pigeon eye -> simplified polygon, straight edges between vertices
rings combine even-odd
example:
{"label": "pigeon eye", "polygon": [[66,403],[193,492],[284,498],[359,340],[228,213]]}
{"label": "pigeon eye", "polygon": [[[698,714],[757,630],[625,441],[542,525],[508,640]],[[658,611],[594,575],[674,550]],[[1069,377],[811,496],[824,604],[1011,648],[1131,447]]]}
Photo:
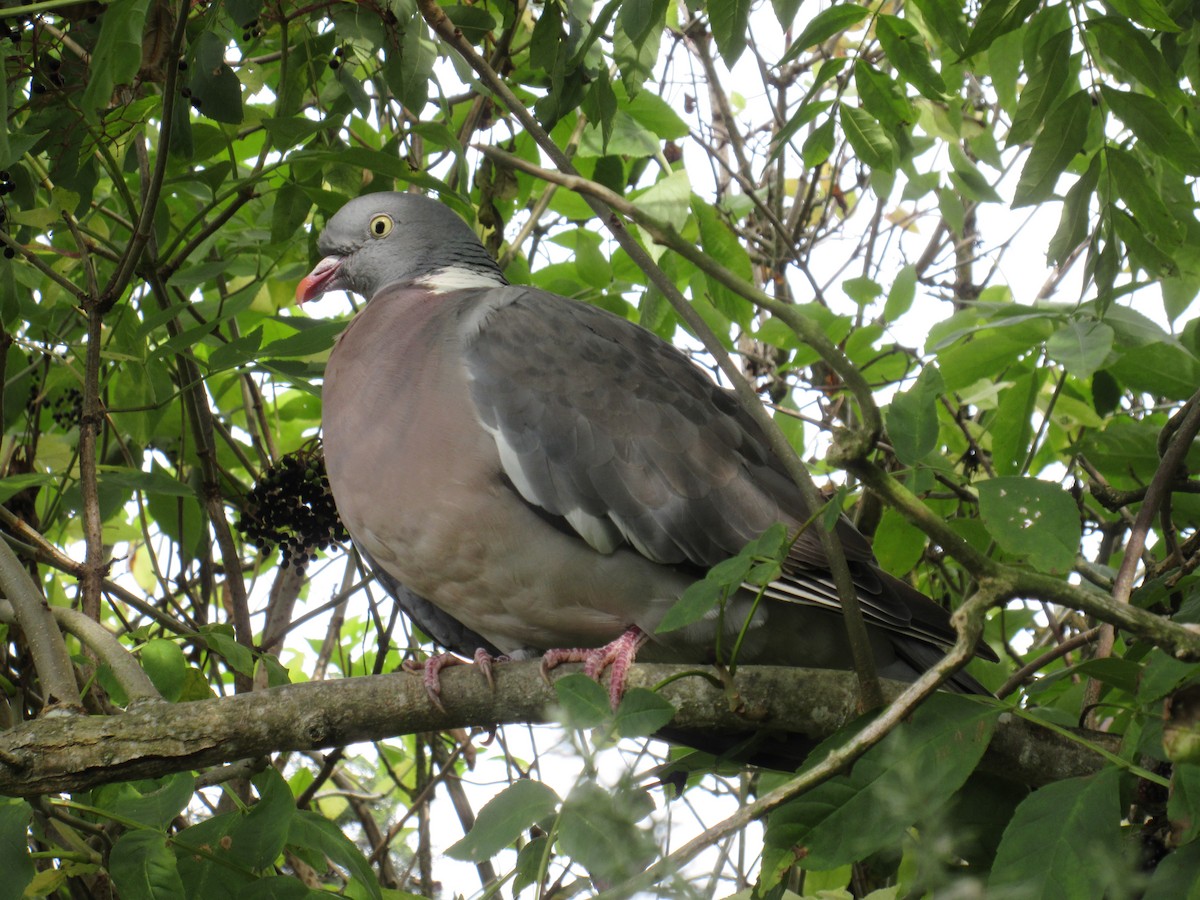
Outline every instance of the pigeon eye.
{"label": "pigeon eye", "polygon": [[390,216],[383,214],[379,214],[372,218],[369,225],[370,234],[376,238],[382,238],[387,236],[391,231],[393,227],[393,221]]}

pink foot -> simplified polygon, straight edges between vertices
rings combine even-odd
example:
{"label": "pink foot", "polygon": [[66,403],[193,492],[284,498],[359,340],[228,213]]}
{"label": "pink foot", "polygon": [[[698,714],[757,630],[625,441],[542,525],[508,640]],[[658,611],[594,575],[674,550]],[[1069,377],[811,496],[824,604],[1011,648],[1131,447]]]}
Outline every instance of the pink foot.
{"label": "pink foot", "polygon": [[[470,665],[469,661],[450,653],[444,653],[429,657],[423,664],[407,659],[402,666],[406,671],[422,673],[424,686],[431,701],[439,711],[445,712],[445,708],[440,698],[440,673],[443,669],[458,665]],[[484,648],[478,648],[475,652],[473,661],[489,686],[494,689],[493,663],[507,660],[506,656],[492,657]]]}
{"label": "pink foot", "polygon": [[619,638],[600,648],[554,649],[546,652],[542,661],[542,673],[546,679],[550,670],[564,663],[583,663],[585,675],[599,681],[605,669],[611,669],[609,693],[611,706],[615,710],[618,706],[625,690],[628,670],[640,648],[647,640],[646,634],[636,626],[630,626]]}

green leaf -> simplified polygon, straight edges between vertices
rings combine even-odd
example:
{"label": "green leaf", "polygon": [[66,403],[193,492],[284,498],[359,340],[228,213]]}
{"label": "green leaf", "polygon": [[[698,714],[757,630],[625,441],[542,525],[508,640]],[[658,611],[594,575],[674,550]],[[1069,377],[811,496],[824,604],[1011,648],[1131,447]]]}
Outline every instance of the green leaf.
{"label": "green leaf", "polygon": [[851,300],[861,307],[866,306],[875,301],[883,292],[882,287],[874,280],[866,276],[857,276],[845,280],[842,284],[842,289]]}
{"label": "green leaf", "polygon": [[1156,865],[1145,892],[1142,896],[1142,900],[1200,900],[1200,842],[1192,842],[1168,854]]}
{"label": "green leaf", "polygon": [[[1002,709],[963,696],[945,693],[933,696],[916,710],[911,719],[862,756],[847,774],[835,777],[779,808],[769,816],[764,842],[771,848],[804,847],[804,864],[821,871],[859,860],[899,839],[906,828],[944,805],[964,783],[982,757]],[[822,757],[819,749],[810,759]]]}
{"label": "green leaf", "polygon": [[995,380],[995,376],[1017,361],[1024,352],[1042,343],[1056,327],[1056,323],[1043,315],[1006,322],[1000,327],[985,327],[948,346],[944,340],[933,346],[947,390],[961,390],[982,379]]}
{"label": "green leaf", "polygon": [[554,680],[554,686],[559,706],[562,708],[564,724],[577,728],[595,728],[608,719],[611,713],[610,703],[607,691],[595,680],[582,673],[571,673]]}
{"label": "green leaf", "polygon": [[[177,773],[149,783],[106,785],[98,791],[96,805],[120,818],[131,820],[153,829],[166,829],[192,799],[196,787],[194,777],[187,773]],[[114,790],[111,800],[104,798],[104,792]]]}
{"label": "green leaf", "polygon": [[850,106],[840,101],[838,105],[843,129],[848,140],[860,161],[869,167],[884,172],[890,172],[895,168],[894,153],[895,147],[891,137],[884,129],[867,111]]}
{"label": "green leaf", "polygon": [[[746,249],[724,222],[719,218],[715,209],[697,196],[691,195],[691,208],[699,223],[701,248],[708,257],[714,260],[747,283],[753,283],[752,265]],[[730,320],[748,328],[755,310],[749,301],[735,293],[716,278],[706,273],[705,278],[708,294],[715,307]]]}
{"label": "green leaf", "polygon": [[274,768],[268,767],[251,780],[259,794],[259,799],[244,815],[234,834],[238,846],[239,858],[253,870],[261,870],[272,864],[282,851],[287,841],[292,820],[297,812],[294,799],[286,781]]}
{"label": "green leaf", "polygon": [[902,577],[912,570],[922,558],[928,537],[918,528],[906,520],[894,508],[886,507],[883,512],[872,545],[872,549],[881,568],[895,576]]}
{"label": "green leaf", "polygon": [[634,688],[627,691],[621,701],[616,713],[615,723],[618,734],[623,738],[645,737],[653,734],[670,722],[674,716],[675,709],[671,703],[655,692],[640,688]]}
{"label": "green leaf", "polygon": [[1045,123],[1047,113],[1059,103],[1072,85],[1068,76],[1071,68],[1071,56],[1070,51],[1073,34],[1071,29],[1065,28],[1059,32],[1045,37],[1044,43],[1040,46],[1034,69],[1021,93],[1019,102],[1013,117],[1013,122],[1005,139],[1005,147],[1011,147],[1028,142],[1038,133]]}
{"label": "green leaf", "polygon": [[914,386],[907,391],[897,394],[887,408],[886,423],[888,434],[899,460],[906,465],[915,465],[933,451],[937,444],[939,427],[937,407],[938,397],[945,388],[940,373],[936,366],[926,366],[921,372]]}
{"label": "green leaf", "polygon": [[262,0],[224,0],[224,7],[232,22],[240,28],[248,29],[255,23],[259,16],[262,6]]}
{"label": "green leaf", "polygon": [[[1107,369],[1126,389],[1147,392],[1159,397],[1184,400],[1191,396],[1200,380],[1200,360],[1192,353],[1173,345],[1165,344],[1157,347],[1145,346],[1128,349]],[[1112,321],[1106,318],[1106,322],[1111,325]]]}
{"label": "green leaf", "polygon": [[1101,93],[1106,103],[1140,141],[1172,165],[1187,174],[1200,174],[1200,150],[1195,139],[1183,129],[1177,120],[1159,100],[1141,93],[1122,91],[1107,85],[1101,85]]}
{"label": "green leaf", "polygon": [[222,656],[233,669],[243,675],[252,676],[254,668],[254,658],[250,650],[236,641],[234,637],[228,632],[228,626],[218,625],[202,627],[200,635],[212,651]]}
{"label": "green leaf", "polygon": [[214,373],[252,362],[258,358],[263,335],[263,326],[258,326],[248,334],[244,335],[220,345],[211,352],[206,362],[210,373]]}
{"label": "green leaf", "polygon": [[430,38],[427,25],[415,8],[403,26],[400,53],[387,54],[384,71],[389,85],[403,106],[410,110],[422,110],[428,100],[429,85],[432,81],[433,67],[437,54],[436,47]]}
{"label": "green leaf", "polygon": [[631,98],[639,92],[643,83],[649,78],[658,59],[658,50],[665,23],[665,16],[669,5],[668,0],[642,0],[642,2],[623,2],[618,12],[613,37],[613,58],[620,72],[627,93]]}
{"label": "green leaf", "polygon": [[597,76],[584,99],[583,109],[590,121],[599,124],[602,134],[601,152],[607,154],[610,140],[613,132],[613,121],[618,109],[617,99],[606,71],[602,70]]}
{"label": "green leaf", "polygon": [[786,30],[791,28],[798,11],[801,4],[802,0],[772,0],[772,5],[778,22],[782,28]]}
{"label": "green leaf", "polygon": [[639,92],[636,97],[622,101],[622,109],[637,123],[661,140],[677,140],[687,137],[690,132],[689,127],[670,105],[660,97],[650,92]]}
{"label": "green leaf", "polygon": [[[443,11],[468,41],[474,44],[482,42],[489,34],[496,25],[491,14],[484,8],[477,6],[457,5],[443,6]],[[557,9],[556,4],[547,4],[547,9]]]}
{"label": "green leaf", "polygon": [[950,158],[954,168],[950,178],[966,198],[979,202],[1002,202],[1002,198],[975,165],[957,145],[951,144],[949,150]]}
{"label": "green leaf", "polygon": [[890,128],[912,123],[916,117],[914,110],[899,85],[889,76],[860,59],[856,61],[854,70],[855,86],[864,107],[880,124]]}
{"label": "green leaf", "polygon": [[1187,763],[1176,763],[1171,774],[1171,792],[1168,800],[1167,813],[1172,825],[1173,839],[1181,844],[1191,842],[1200,836],[1200,766]]}
{"label": "green leaf", "polygon": [[916,270],[912,264],[903,266],[896,275],[884,306],[882,315],[884,322],[893,323],[910,309],[915,298],[916,278]]}
{"label": "green leaf", "polygon": [[868,15],[868,11],[865,7],[849,3],[835,5],[817,14],[809,23],[788,49],[777,65],[783,65],[794,60],[803,52],[854,26]]}
{"label": "green leaf", "polygon": [[977,483],[982,520],[989,533],[1006,552],[1028,559],[1030,564],[1041,570],[1057,574],[1066,573],[1072,568],[1081,537],[1079,512],[1072,498],[1060,486],[1032,478],[999,477]]}
{"label": "green leaf", "polygon": [[193,61],[189,70],[192,74],[189,87],[193,101],[200,113],[216,121],[229,124],[239,124],[243,121],[242,94],[241,84],[233,70],[224,60],[225,43],[214,31],[203,31],[193,45]]}
{"label": "green leaf", "polygon": [[977,17],[975,26],[972,30],[961,53],[961,58],[965,59],[987,49],[1000,37],[1024,25],[1040,4],[1041,0],[985,0]]}
{"label": "green leaf", "polygon": [[535,823],[553,814],[559,803],[559,796],[548,785],[529,779],[522,779],[515,782],[487,803],[480,811],[468,835],[447,849],[446,853],[453,858],[473,862],[480,862],[491,858],[518,839],[525,830]]}
{"label": "green leaf", "polygon": [[744,50],[751,6],[750,0],[708,0],[707,5],[711,30],[724,64],[731,69]]}
{"label": "green leaf", "polygon": [[286,318],[286,323],[293,327],[300,326],[296,333],[271,342],[262,347],[258,355],[263,359],[304,357],[326,352],[331,349],[337,337],[346,328],[346,322],[342,320],[308,320],[296,318]]}
{"label": "green leaf", "polygon": [[942,40],[957,54],[961,54],[967,35],[967,30],[963,5],[955,0],[914,0],[914,5],[930,30]]}
{"label": "green leaf", "polygon": [[295,240],[305,221],[312,206],[312,202],[306,190],[291,181],[284,184],[276,194],[272,209],[271,242],[276,243]]}
{"label": "green leaf", "polygon": [[835,135],[835,117],[831,115],[826,117],[819,126],[812,131],[806,139],[802,148],[801,157],[806,167],[812,169],[824,163],[831,155],[834,147]]}
{"label": "green leaf", "polygon": [[998,404],[990,425],[993,464],[998,475],[1019,475],[1029,451],[1032,434],[1032,424],[1031,420],[1043,377],[1041,371],[1027,372],[1014,379],[1012,385],[1002,390]]}
{"label": "green leaf", "polygon": [[1103,322],[1087,319],[1073,319],[1055,332],[1047,339],[1046,348],[1050,357],[1061,364],[1073,376],[1079,378],[1089,378],[1095,371],[1103,366],[1112,350],[1115,333],[1112,328]]}
{"label": "green leaf", "polygon": [[[656,633],[663,634],[684,627],[702,619],[712,611],[729,589],[714,578],[707,577],[689,585],[677,601],[671,607],[655,629]],[[748,573],[749,566],[745,568]]]}
{"label": "green leaf", "polygon": [[661,24],[661,19],[665,11],[665,4],[660,4],[658,9],[653,3],[622,3],[617,21],[620,28],[631,42],[637,44],[649,37],[653,29]]}
{"label": "green leaf", "polygon": [[32,808],[25,800],[4,799],[0,801],[0,871],[5,873],[5,889],[10,897],[20,897],[37,872],[29,851],[28,829],[32,819]]}
{"label": "green leaf", "polygon": [[558,829],[559,847],[563,853],[586,868],[596,878],[617,881],[641,872],[654,855],[655,845],[649,830],[636,824],[653,811],[654,805],[647,792],[626,787],[611,790],[586,780],[574,788],[564,803]]}
{"label": "green leaf", "polygon": [[1057,266],[1063,266],[1071,253],[1085,241],[1091,226],[1090,206],[1092,197],[1096,190],[1101,169],[1101,155],[1096,154],[1085,172],[1067,192],[1058,228],[1048,244],[1047,258]]}
{"label": "green leaf", "polygon": [[303,143],[313,136],[322,132],[327,128],[327,124],[297,116],[281,118],[269,118],[262,120],[262,124],[275,145],[281,148],[293,148]]}
{"label": "green leaf", "polygon": [[25,490],[55,483],[55,476],[45,473],[26,473],[24,474],[6,476],[0,479],[0,500],[7,500]]}
{"label": "green leaf", "polygon": [[79,104],[86,115],[93,117],[96,111],[110,106],[115,85],[132,83],[142,60],[143,33],[150,0],[113,0],[104,9],[99,33],[89,67],[90,77]]}
{"label": "green leaf", "polygon": [[1106,0],[1106,4],[1123,16],[1152,30],[1168,32],[1178,32],[1182,30],[1180,26],[1163,5],[1157,0]]}
{"label": "green leaf", "polygon": [[[1154,278],[1173,277],[1179,275],[1179,267],[1172,256],[1147,234],[1147,227],[1123,209],[1110,209],[1111,218],[1117,234],[1127,249],[1129,258],[1129,266],[1133,271],[1144,270]],[[1145,193],[1141,197],[1149,197]]]}
{"label": "green leaf", "polygon": [[747,543],[737,555],[714,565],[703,579],[690,585],[662,619],[656,629],[656,633],[666,633],[695,622],[710,612],[721,600],[743,585],[757,562],[766,561],[781,562],[789,543],[788,529],[783,523],[775,523],[757,538]]}
{"label": "green leaf", "polygon": [[1090,97],[1086,91],[1080,90],[1072,94],[1050,113],[1044,127],[1035,142],[1020,176],[1014,193],[1013,206],[1017,207],[1039,203],[1053,196],[1059,176],[1074,157],[1083,150],[1092,108]]}
{"label": "green leaf", "polygon": [[907,82],[913,85],[924,96],[935,101],[942,101],[946,92],[945,84],[940,74],[933,67],[924,40],[910,21],[891,15],[879,15],[875,21],[876,36],[888,58]]}
{"label": "green leaf", "polygon": [[98,467],[101,485],[111,488],[118,488],[126,492],[143,491],[153,494],[187,498],[195,498],[196,494],[193,488],[188,484],[180,481],[169,473],[157,467],[148,472],[120,467],[102,465]]}
{"label": "green leaf", "polygon": [[1118,193],[1145,233],[1171,243],[1179,242],[1183,232],[1183,223],[1177,220],[1168,209],[1159,189],[1146,176],[1146,167],[1131,154],[1116,147],[1107,147],[1103,153]]}
{"label": "green leaf", "polygon": [[1099,17],[1084,20],[1084,37],[1094,39],[1107,60],[1128,83],[1148,90],[1171,107],[1183,102],[1183,94],[1180,89],[1177,69],[1166,62],[1158,47],[1139,29],[1133,26],[1127,19],[1119,17]]}
{"label": "green leaf", "polygon": [[[287,846],[311,849],[345,869],[351,874],[354,883],[372,900],[383,900],[383,894],[375,874],[363,851],[341,831],[337,825],[322,815],[308,810],[297,810],[290,820],[287,841]],[[346,896],[362,896],[359,892],[346,891]]]}
{"label": "green leaf", "polygon": [[664,223],[671,224],[682,221],[686,216],[691,200],[691,187],[686,170],[676,170],[662,178],[650,187],[633,198],[633,202],[640,210]]}
{"label": "green leaf", "polygon": [[1042,897],[1066,900],[1089,900],[1104,895],[1111,886],[1112,867],[1122,856],[1120,825],[1119,772],[1114,766],[1091,778],[1074,778],[1049,784],[1035,791],[1020,804],[1004,833],[988,883],[988,893],[998,895],[1012,892],[1026,898]]}
{"label": "green leaf", "polygon": [[176,900],[185,896],[184,885],[177,867],[175,855],[168,846],[166,834],[156,830],[132,830],[122,835],[115,841],[109,855],[108,872],[121,896],[162,900]]}
{"label": "green leaf", "polygon": [[165,701],[176,702],[179,698],[186,680],[187,660],[178,644],[173,641],[158,638],[148,641],[141,649],[139,655],[142,667]]}
{"label": "green leaf", "polygon": [[542,864],[546,856],[549,838],[545,835],[540,835],[525,843],[518,853],[517,860],[514,868],[515,874],[512,884],[512,894],[514,898],[520,897],[525,888],[539,883],[542,873]]}

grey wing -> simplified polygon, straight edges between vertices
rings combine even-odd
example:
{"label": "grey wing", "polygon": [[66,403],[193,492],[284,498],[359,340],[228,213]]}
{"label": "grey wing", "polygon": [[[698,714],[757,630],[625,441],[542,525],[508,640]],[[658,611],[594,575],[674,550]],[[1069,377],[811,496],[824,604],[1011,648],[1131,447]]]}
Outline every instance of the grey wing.
{"label": "grey wing", "polygon": [[523,497],[552,515],[564,517],[579,535],[601,553],[629,543],[650,560],[666,564],[691,563],[707,567],[727,557],[774,522],[790,517],[777,498],[799,503],[798,492],[776,468],[764,442],[751,431],[736,401],[712,382],[681,353],[646,330],[599,309],[529,289],[514,287],[492,292],[497,302],[465,350],[471,393],[482,422],[496,440],[504,470]]}
{"label": "grey wing", "polygon": [[[464,352],[471,392],[480,420],[496,440],[504,471],[525,501],[562,520],[595,549],[606,554],[626,543],[654,562],[708,567],[732,555],[776,521],[794,527],[810,518],[803,497],[769,449],[757,426],[732,395],[715,384],[682,353],[652,333],[603,310],[532,289],[513,286],[491,293],[490,308],[473,327]],[[838,528],[868,619],[890,630],[914,633],[908,596],[898,593],[876,566],[867,540],[845,519]],[[770,588],[769,597],[840,610],[816,524],[803,532],[792,547],[783,577]],[[945,644],[954,633],[922,621],[915,630],[921,638]],[[935,610],[937,604],[909,589]]]}

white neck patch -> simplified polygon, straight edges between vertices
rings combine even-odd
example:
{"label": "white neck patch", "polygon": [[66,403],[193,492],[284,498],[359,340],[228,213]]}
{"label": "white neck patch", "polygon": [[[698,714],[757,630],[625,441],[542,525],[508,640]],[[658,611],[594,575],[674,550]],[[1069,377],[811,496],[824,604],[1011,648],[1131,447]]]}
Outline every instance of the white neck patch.
{"label": "white neck patch", "polygon": [[504,286],[505,282],[497,273],[481,271],[463,267],[450,266],[434,271],[414,282],[429,289],[434,293],[443,293],[463,289]]}

